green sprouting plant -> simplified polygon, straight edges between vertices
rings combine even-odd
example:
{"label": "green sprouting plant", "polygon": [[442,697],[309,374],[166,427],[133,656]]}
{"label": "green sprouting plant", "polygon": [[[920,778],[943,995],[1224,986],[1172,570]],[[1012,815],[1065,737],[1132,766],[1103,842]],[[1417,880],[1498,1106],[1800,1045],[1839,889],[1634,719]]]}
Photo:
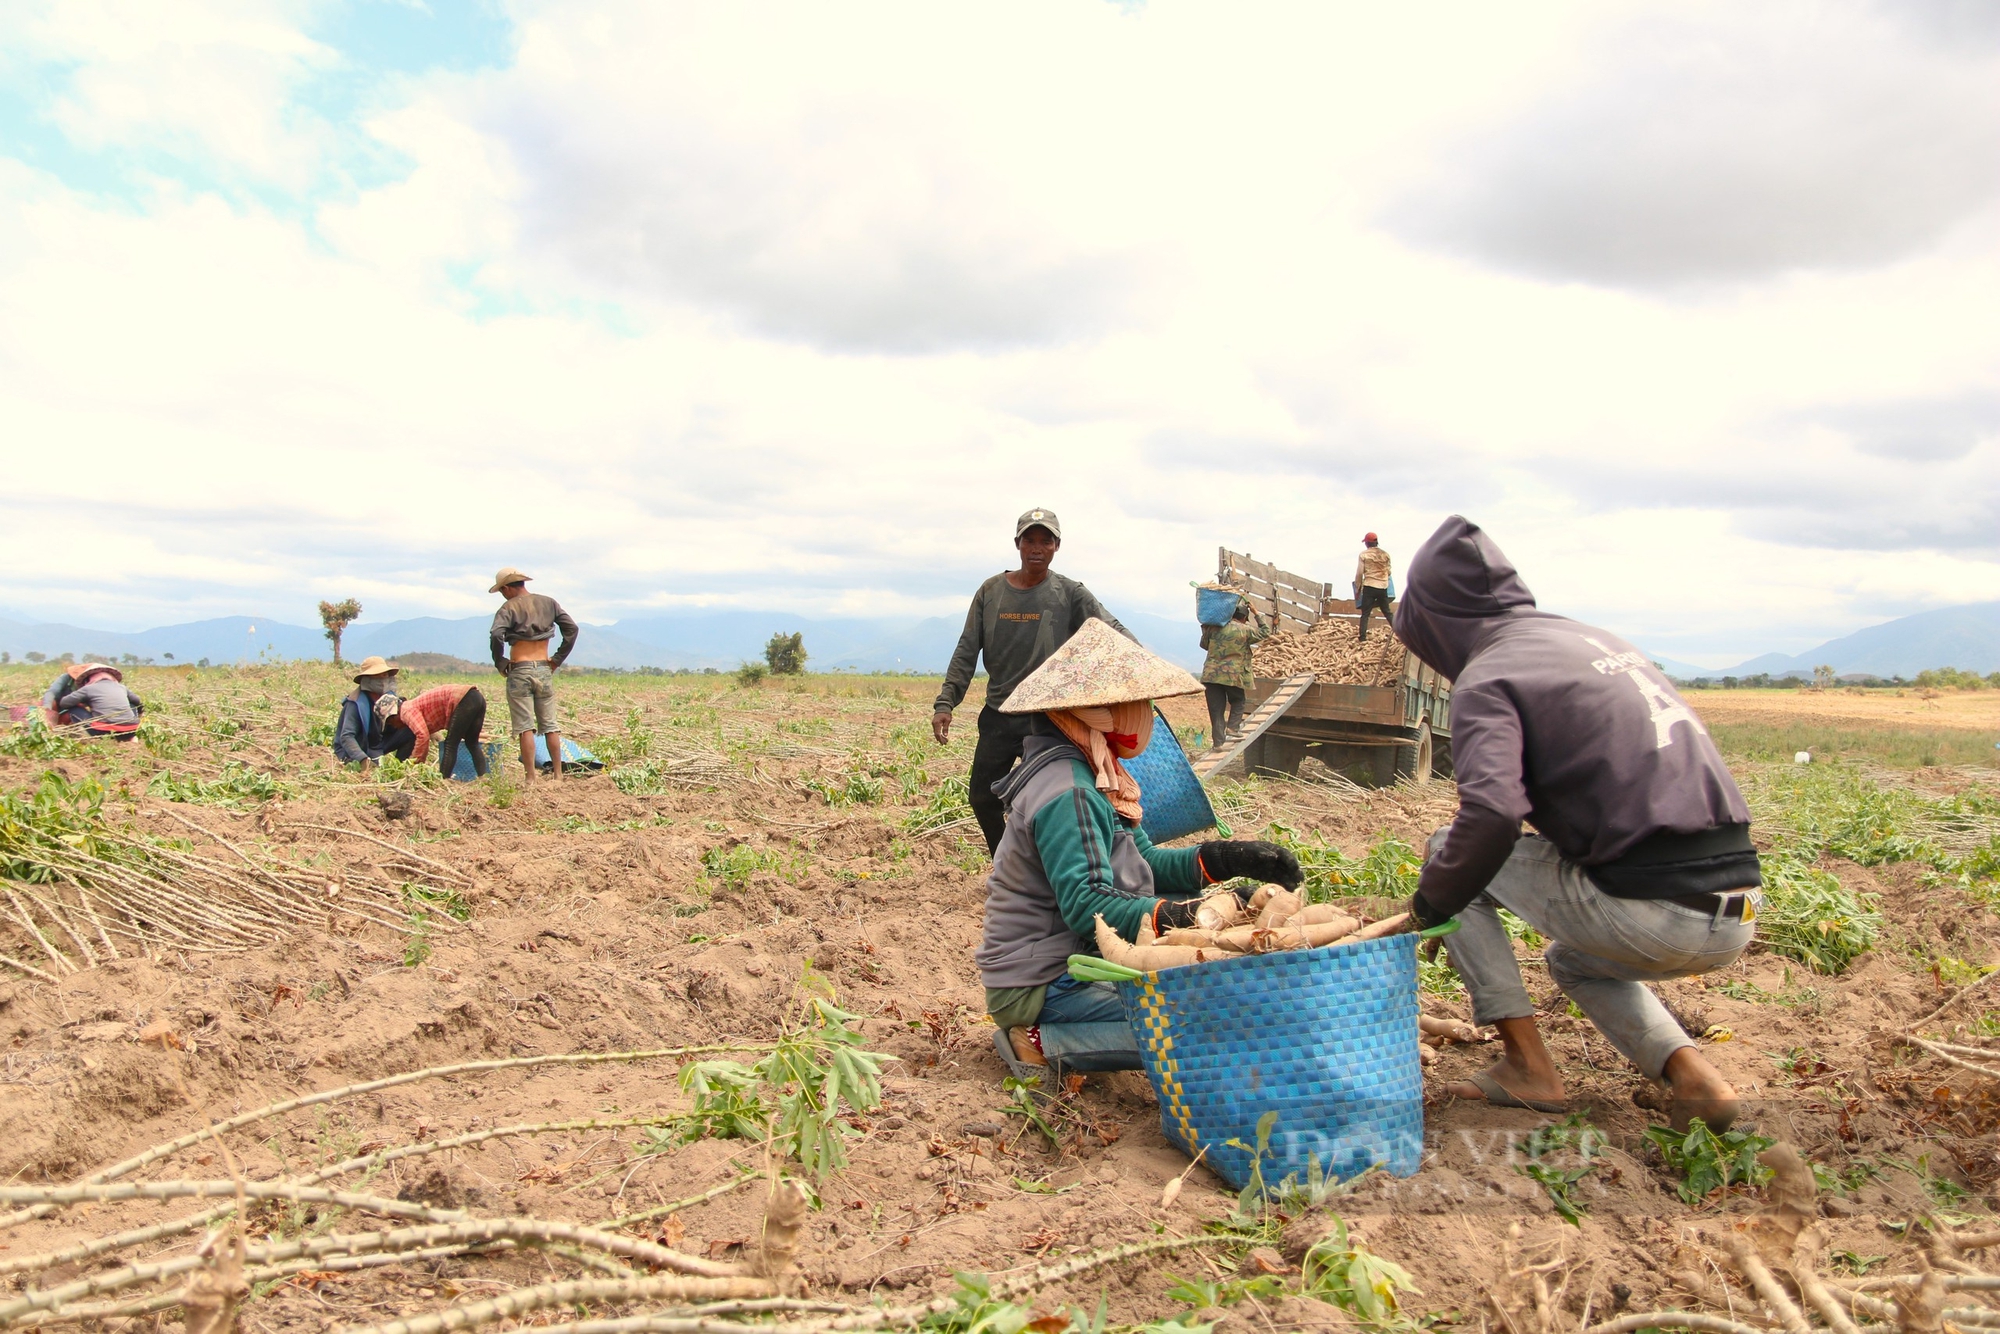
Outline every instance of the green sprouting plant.
{"label": "green sprouting plant", "polygon": [[82,743],[72,735],[48,728],[40,718],[35,718],[25,725],[0,734],[0,754],[28,760],[45,761],[73,756],[82,752]]}
{"label": "green sprouting plant", "polygon": [[1456,998],[1465,995],[1465,989],[1462,979],[1442,951],[1428,958],[1421,950],[1418,957],[1418,985],[1422,992],[1447,998]]}
{"label": "green sprouting plant", "polygon": [[173,802],[217,805],[234,807],[249,803],[286,799],[293,795],[293,789],[270,773],[250,767],[234,760],[227,760],[220,776],[212,779],[176,777],[170,770],[159,773],[148,784],[148,794]]}
{"label": "green sprouting plant", "polygon": [[1939,982],[1948,986],[1961,987],[1976,981],[1994,971],[1993,966],[1974,964],[1952,956],[1941,956],[1933,961],[1933,969]]}
{"label": "green sprouting plant", "polygon": [[1234,1136],[1224,1142],[1229,1146],[1251,1154],[1248,1176],[1238,1196],[1235,1210],[1229,1221],[1231,1225],[1240,1228],[1253,1228],[1261,1225],[1270,1194],[1262,1170],[1263,1159],[1267,1156],[1270,1138],[1278,1118],[1278,1111],[1272,1110],[1262,1114],[1257,1122],[1255,1144],[1247,1144]]}
{"label": "green sprouting plant", "polygon": [[1686,1203],[1697,1206],[1711,1194],[1735,1184],[1757,1186],[1771,1178],[1772,1172],[1757,1161],[1757,1156],[1775,1142],[1771,1139],[1748,1131],[1728,1130],[1718,1135],[1697,1118],[1685,1133],[1658,1126],[1647,1127],[1645,1135],[1657,1148],[1669,1173],[1676,1177],[1675,1188]]}
{"label": "green sprouting plant", "polygon": [[308,728],[305,737],[307,744],[324,747],[331,747],[335,738],[337,728],[334,722],[322,721],[313,724]]}
{"label": "green sprouting plant", "polygon": [[403,957],[403,966],[411,968],[418,967],[428,959],[432,951],[430,936],[431,926],[429,915],[421,911],[411,911],[406,918],[408,928]]}
{"label": "green sprouting plant", "polygon": [[1869,1270],[1887,1260],[1887,1255],[1862,1255],[1852,1251],[1843,1250],[1831,1252],[1829,1257],[1832,1262],[1854,1276],[1865,1276]]}
{"label": "green sprouting plant", "polygon": [[763,1139],[769,1131],[774,1111],[760,1095],[761,1079],[757,1071],[731,1061],[704,1061],[684,1067],[680,1075],[681,1087],[693,1097],[694,1109],[688,1118],[672,1128],[656,1128],[649,1142],[641,1145],[640,1152],[660,1153],[667,1148],[705,1138]]}
{"label": "green sprouting plant", "polygon": [[1839,1191],[1853,1196],[1868,1180],[1881,1180],[1882,1172],[1866,1159],[1854,1159],[1839,1167],[1829,1167],[1817,1162],[1810,1164],[1818,1188],[1827,1191]]}
{"label": "green sprouting plant", "polygon": [[[186,740],[177,733],[149,719],[142,719],[137,734],[139,740],[149,753],[159,758],[170,759],[179,757],[186,749]],[[331,730],[329,726],[328,745],[331,741]]]}
{"label": "green sprouting plant", "polygon": [[1973,1033],[1985,1037],[2000,1037],[2000,1011],[1988,1010],[1980,1013],[1971,1025]]}
{"label": "green sprouting plant", "polygon": [[406,882],[401,887],[402,896],[413,912],[438,911],[457,921],[468,921],[472,915],[472,908],[458,891]]}
{"label": "green sprouting plant", "polygon": [[487,781],[487,799],[490,807],[496,809],[509,809],[519,795],[519,789],[514,782],[510,764],[496,763],[491,767]]}
{"label": "green sprouting plant", "polygon": [[1372,1326],[1384,1326],[1408,1323],[1401,1313],[1401,1298],[1404,1291],[1421,1294],[1410,1274],[1400,1266],[1374,1254],[1359,1240],[1352,1238],[1345,1221],[1336,1215],[1332,1232],[1306,1252],[1302,1264],[1302,1286],[1304,1295],[1339,1307]]}
{"label": "green sprouting plant", "polygon": [[702,854],[703,881],[711,887],[720,886],[740,891],[754,874],[767,871],[785,875],[796,873],[798,862],[789,862],[772,849],[752,847],[748,844],[715,846]]}
{"label": "green sprouting plant", "polygon": [[1308,902],[1323,902],[1342,897],[1368,896],[1405,900],[1414,892],[1421,863],[1414,848],[1392,834],[1384,833],[1363,857],[1353,859],[1322,839],[1304,836],[1286,823],[1272,822],[1265,837],[1290,849],[1299,860],[1304,877],[1303,889]]}
{"label": "green sprouting plant", "polygon": [[1187,1279],[1169,1271],[1167,1276],[1175,1282],[1167,1294],[1170,1299],[1182,1302],[1196,1310],[1222,1307],[1235,1304],[1249,1297],[1276,1299],[1285,1295],[1285,1284],[1274,1275],[1261,1275],[1251,1278],[1218,1279],[1214,1280]]}
{"label": "green sprouting plant", "polygon": [[[1582,1215],[1589,1209],[1574,1193],[1581,1180],[1596,1170],[1605,1138],[1582,1113],[1571,1113],[1562,1123],[1539,1127],[1525,1136],[1520,1146],[1528,1162],[1516,1165],[1516,1170],[1542,1185],[1558,1215],[1571,1225],[1580,1227]],[[1567,1166],[1551,1160],[1567,1157],[1574,1152],[1575,1166]]]}
{"label": "green sprouting plant", "polygon": [[650,753],[654,739],[654,733],[644,725],[642,711],[636,707],[628,707],[621,731],[591,738],[590,744],[594,754],[608,767],[646,758]]}
{"label": "green sprouting plant", "polygon": [[393,755],[385,755],[379,763],[376,777],[379,782],[386,784],[398,783],[425,789],[442,789],[450,782],[433,763],[415,763],[402,760]]}
{"label": "green sprouting plant", "polygon": [[237,736],[243,729],[241,722],[233,718],[217,717],[208,720],[204,729],[211,735],[221,740]]}
{"label": "green sprouting plant", "polygon": [[1970,1193],[1964,1186],[1936,1174],[1932,1168],[1930,1155],[1926,1153],[1918,1156],[1915,1163],[1887,1156],[1882,1157],[1882,1163],[1914,1177],[1933,1204],[1948,1209],[1961,1204]]}
{"label": "green sprouting plant", "polygon": [[694,1096],[691,1116],[710,1127],[708,1133],[771,1140],[776,1148],[818,1179],[846,1165],[845,1141],[858,1133],[840,1119],[843,1109],[865,1113],[881,1104],[879,1072],[885,1062],[897,1058],[865,1048],[865,1036],[853,1027],[860,1017],[835,1006],[830,984],[809,970],[802,982],[803,996],[797,1016],[768,1054],[752,1066],[730,1061],[705,1061],[683,1071],[683,1086]]}
{"label": "green sprouting plant", "polygon": [[1024,1080],[1009,1075],[1003,1078],[1003,1089],[1010,1101],[999,1110],[1003,1116],[1018,1116],[1044,1136],[1051,1147],[1060,1148],[1060,1138],[1057,1132],[1042,1114],[1038,1099],[1043,1096],[1040,1092],[1040,1076],[1031,1076]]}
{"label": "green sprouting plant", "polygon": [[846,770],[827,775],[811,775],[802,780],[802,786],[820,796],[831,807],[879,804],[883,798],[885,790],[883,781],[862,770]]}
{"label": "green sprouting plant", "polygon": [[903,827],[908,833],[921,834],[957,825],[974,818],[969,803],[969,785],[967,776],[960,774],[946,777],[937,784],[924,804],[904,818]]}
{"label": "green sprouting plant", "polygon": [[1884,921],[1870,899],[1847,888],[1832,873],[1784,857],[1772,856],[1763,860],[1765,902],[1758,913],[1758,935],[1768,949],[1823,974],[1838,974],[1875,943]]}

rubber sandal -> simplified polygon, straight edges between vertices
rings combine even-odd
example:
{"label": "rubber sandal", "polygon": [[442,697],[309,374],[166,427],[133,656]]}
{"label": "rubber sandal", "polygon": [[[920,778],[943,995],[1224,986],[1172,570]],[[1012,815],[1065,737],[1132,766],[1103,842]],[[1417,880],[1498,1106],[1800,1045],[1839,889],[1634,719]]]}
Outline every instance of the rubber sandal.
{"label": "rubber sandal", "polygon": [[996,1026],[994,1045],[997,1053],[1013,1078],[1023,1082],[1036,1080],[1045,1085],[1051,1072],[1047,1066],[1034,1066],[1021,1060],[1015,1053],[1006,1028]]}
{"label": "rubber sandal", "polygon": [[1491,1105],[1499,1107],[1521,1108],[1546,1114],[1559,1115],[1568,1111],[1567,1100],[1556,1101],[1525,1098],[1511,1092],[1501,1085],[1486,1072],[1482,1071],[1470,1076],[1467,1081],[1479,1089],[1485,1101]]}

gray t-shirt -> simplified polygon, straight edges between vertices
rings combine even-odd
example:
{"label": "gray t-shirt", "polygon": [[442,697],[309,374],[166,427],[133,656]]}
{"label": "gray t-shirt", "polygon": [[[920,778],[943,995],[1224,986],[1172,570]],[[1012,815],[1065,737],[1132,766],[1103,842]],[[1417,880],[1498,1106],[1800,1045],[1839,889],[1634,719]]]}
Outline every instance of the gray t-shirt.
{"label": "gray t-shirt", "polygon": [[1089,618],[1100,619],[1136,643],[1136,637],[1123,627],[1082,583],[1050,571],[1040,584],[1025,590],[1013,588],[1004,572],[983,582],[969,608],[963,630],[935,704],[936,711],[950,712],[962,701],[970,685],[977,660],[983,655],[988,676],[985,705],[999,707],[1016,686],[1073,636]]}

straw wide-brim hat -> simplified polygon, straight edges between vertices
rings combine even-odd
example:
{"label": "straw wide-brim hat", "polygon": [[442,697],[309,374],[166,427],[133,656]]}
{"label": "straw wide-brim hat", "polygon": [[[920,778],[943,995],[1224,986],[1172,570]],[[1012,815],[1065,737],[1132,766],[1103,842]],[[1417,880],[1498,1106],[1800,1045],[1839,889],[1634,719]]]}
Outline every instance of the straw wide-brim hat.
{"label": "straw wide-brim hat", "polygon": [[355,668],[353,679],[358,683],[362,678],[397,673],[400,667],[378,655],[371,655],[365,659]]}
{"label": "straw wide-brim hat", "polygon": [[1201,693],[1204,686],[1191,674],[1122,636],[1101,619],[1092,618],[1066,643],[1016,687],[999,711],[1014,714],[1090,707]]}
{"label": "straw wide-brim hat", "polygon": [[504,567],[496,573],[493,585],[489,588],[489,592],[498,592],[505,587],[514,584],[527,582],[533,577],[513,567]]}
{"label": "straw wide-brim hat", "polygon": [[81,682],[93,673],[100,672],[108,673],[115,679],[122,681],[122,673],[114,666],[100,662],[88,662],[72,666],[67,673],[74,682]]}

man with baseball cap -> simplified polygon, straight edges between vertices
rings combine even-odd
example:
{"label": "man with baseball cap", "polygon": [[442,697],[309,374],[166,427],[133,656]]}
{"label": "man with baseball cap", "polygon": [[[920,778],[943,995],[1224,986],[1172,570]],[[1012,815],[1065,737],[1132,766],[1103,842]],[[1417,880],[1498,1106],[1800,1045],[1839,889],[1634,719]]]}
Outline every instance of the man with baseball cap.
{"label": "man with baseball cap", "polygon": [[1371,610],[1379,609],[1387,620],[1393,616],[1389,590],[1392,573],[1392,561],[1389,553],[1380,549],[1376,532],[1369,532],[1364,535],[1364,545],[1359,557],[1354,582],[1357,610],[1359,614],[1359,639],[1365,643]]}
{"label": "man with baseball cap", "polygon": [[989,680],[978,720],[978,739],[969,776],[969,802],[991,852],[997,846],[1006,825],[1001,803],[992,789],[1021,756],[1026,733],[1021,718],[999,712],[1014,688],[1068,641],[1090,618],[1100,619],[1136,643],[1134,638],[1081,582],[1051,572],[1050,565],[1061,544],[1061,524],[1054,511],[1037,506],[1018,516],[1014,540],[1021,567],[989,577],[976,592],[934,708],[933,734],[940,745],[948,741],[953,711],[969,690],[976,663],[983,656]]}
{"label": "man with baseball cap", "polygon": [[[553,778],[562,778],[561,737],[553,690],[553,676],[573,650],[579,635],[577,624],[552,597],[527,592],[526,585],[531,577],[514,567],[500,569],[489,591],[501,594],[504,600],[493,620],[489,636],[493,663],[505,679],[511,729],[519,739],[521,760],[527,781],[533,782],[536,772],[535,736],[539,731],[545,738]],[[551,656],[548,644],[559,628],[563,636],[558,650]]]}

